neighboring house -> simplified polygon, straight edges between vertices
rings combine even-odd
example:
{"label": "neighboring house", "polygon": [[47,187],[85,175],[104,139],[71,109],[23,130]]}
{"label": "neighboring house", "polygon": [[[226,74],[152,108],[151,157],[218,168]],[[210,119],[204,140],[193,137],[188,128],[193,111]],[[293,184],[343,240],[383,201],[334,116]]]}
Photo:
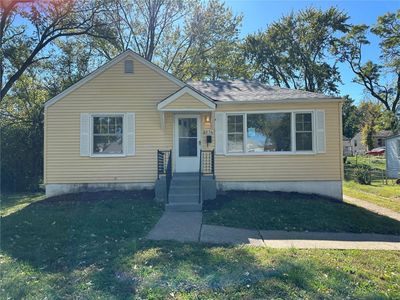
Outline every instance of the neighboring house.
{"label": "neighboring house", "polygon": [[361,133],[358,133],[351,139],[344,137],[343,138],[343,154],[346,156],[357,155],[364,154],[367,152],[367,148],[362,142],[362,140]]}
{"label": "neighboring house", "polygon": [[[342,164],[341,99],[304,91],[267,86],[255,81],[239,80],[235,81],[183,82],[133,52],[129,49],[46,103],[45,108],[45,118],[44,179],[48,196],[77,191],[107,189],[129,189],[156,188],[158,198],[167,198],[170,204],[178,198],[182,201],[213,198],[211,190],[252,190],[293,191],[319,194],[342,199]],[[202,170],[210,174],[203,196],[199,195],[199,166],[202,154]],[[169,198],[159,190],[166,190],[165,185],[169,188]],[[172,150],[171,162],[167,152],[156,151]]]}
{"label": "neighboring house", "polygon": [[[360,132],[359,132],[351,139],[349,139],[345,137],[343,137],[343,153],[345,156],[354,155],[361,155],[365,154],[368,150],[367,148],[362,141],[362,136]],[[392,132],[388,130],[383,130],[376,133],[372,136],[373,144],[373,148],[385,147],[385,139],[391,135],[392,135]]]}
{"label": "neighboring house", "polygon": [[387,176],[390,178],[400,178],[400,134],[396,135],[394,135],[387,138],[386,139],[386,168]]}

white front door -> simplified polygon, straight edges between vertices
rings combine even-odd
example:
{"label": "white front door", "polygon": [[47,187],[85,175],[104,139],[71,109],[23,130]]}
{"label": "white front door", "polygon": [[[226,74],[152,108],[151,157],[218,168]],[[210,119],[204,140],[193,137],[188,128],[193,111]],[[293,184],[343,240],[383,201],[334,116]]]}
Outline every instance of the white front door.
{"label": "white front door", "polygon": [[174,135],[175,139],[174,143],[175,159],[175,172],[198,172],[199,168],[200,142],[200,117],[197,115],[176,115],[175,118]]}

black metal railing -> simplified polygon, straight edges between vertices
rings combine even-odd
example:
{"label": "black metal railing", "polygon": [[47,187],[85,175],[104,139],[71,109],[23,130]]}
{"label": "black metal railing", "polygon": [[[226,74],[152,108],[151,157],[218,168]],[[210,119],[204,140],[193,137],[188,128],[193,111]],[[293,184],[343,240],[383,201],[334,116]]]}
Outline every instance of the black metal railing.
{"label": "black metal railing", "polygon": [[172,178],[172,151],[170,150],[163,151],[157,150],[157,178],[160,179],[160,175],[165,175],[166,183],[166,190],[167,204],[169,200],[169,193],[170,185]]}
{"label": "black metal railing", "polygon": [[215,178],[215,155],[214,150],[200,150],[199,167],[199,203],[201,203],[202,199],[202,176],[205,175],[212,175],[214,180]]}

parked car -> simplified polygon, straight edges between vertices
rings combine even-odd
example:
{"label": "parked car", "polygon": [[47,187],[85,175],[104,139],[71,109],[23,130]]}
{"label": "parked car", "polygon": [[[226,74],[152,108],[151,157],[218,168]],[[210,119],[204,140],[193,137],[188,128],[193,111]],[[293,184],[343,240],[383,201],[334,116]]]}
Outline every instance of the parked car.
{"label": "parked car", "polygon": [[379,156],[383,155],[385,152],[385,147],[377,147],[379,148],[375,148],[369,151],[367,151],[367,153],[368,155]]}

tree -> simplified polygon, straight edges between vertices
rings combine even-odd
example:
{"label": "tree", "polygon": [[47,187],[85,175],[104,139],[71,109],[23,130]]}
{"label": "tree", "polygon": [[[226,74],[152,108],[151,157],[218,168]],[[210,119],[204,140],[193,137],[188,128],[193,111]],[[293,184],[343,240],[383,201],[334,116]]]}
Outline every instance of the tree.
{"label": "tree", "polygon": [[[0,40],[1,53],[0,76],[1,95],[0,100],[1,102],[16,82],[30,67],[34,67],[39,62],[48,59],[51,55],[53,42],[59,39],[72,36],[93,35],[105,37],[98,32],[105,31],[104,22],[98,17],[102,7],[100,2],[96,0],[50,0],[38,1],[16,0],[1,1]],[[15,25],[15,17],[21,18],[22,25]]]}
{"label": "tree", "polygon": [[[233,70],[233,61],[238,63],[241,61],[237,51],[238,35],[238,29],[241,23],[242,17],[236,15],[220,1],[214,0],[203,2],[191,0],[119,0],[110,2],[104,15],[111,24],[110,28],[111,34],[107,40],[95,39],[93,43],[100,53],[108,59],[125,50],[130,48],[145,58],[157,64],[163,69],[182,79],[216,78],[229,77]],[[235,58],[229,60],[230,56]]]}
{"label": "tree", "polygon": [[[371,27],[364,25],[353,25],[347,34],[340,39],[335,41],[332,51],[338,57],[339,61],[348,63],[352,70],[356,76],[354,81],[362,85],[374,99],[378,100],[384,107],[388,111],[392,114],[392,129],[395,125],[395,120],[394,115],[399,105],[400,97],[400,10],[394,13],[388,13],[378,18],[377,24]],[[374,62],[370,60],[363,61],[363,46],[370,44],[367,35],[370,32],[380,39],[379,47],[381,52],[380,56],[381,62]]]}
{"label": "tree", "polygon": [[386,130],[390,128],[390,119],[388,119],[382,104],[378,102],[364,101],[360,103],[358,108],[361,121],[361,132],[362,140],[363,144],[367,146],[368,150],[372,149],[374,145],[373,141],[373,137],[375,133],[381,130]]}
{"label": "tree", "polygon": [[340,75],[336,65],[327,63],[330,48],[338,34],[346,32],[348,27],[346,23],[348,16],[335,8],[331,8],[325,11],[313,8],[309,8],[296,13],[292,13],[271,24],[266,31],[251,35],[246,38],[246,54],[249,60],[254,64],[257,76],[261,81],[271,83],[288,88],[303,89],[308,91],[317,92],[338,93],[337,85],[340,80]]}
{"label": "tree", "polygon": [[358,109],[356,105],[354,105],[354,100],[352,99],[347,95],[343,97],[344,101],[342,109],[343,123],[343,135],[348,138],[353,138],[360,130],[361,121],[361,117]]}
{"label": "tree", "polygon": [[15,84],[12,91],[0,104],[0,127],[1,135],[0,139],[1,149],[1,185],[3,191],[32,191],[37,189],[43,177],[43,104],[49,95],[38,76],[30,71],[26,71]]}

